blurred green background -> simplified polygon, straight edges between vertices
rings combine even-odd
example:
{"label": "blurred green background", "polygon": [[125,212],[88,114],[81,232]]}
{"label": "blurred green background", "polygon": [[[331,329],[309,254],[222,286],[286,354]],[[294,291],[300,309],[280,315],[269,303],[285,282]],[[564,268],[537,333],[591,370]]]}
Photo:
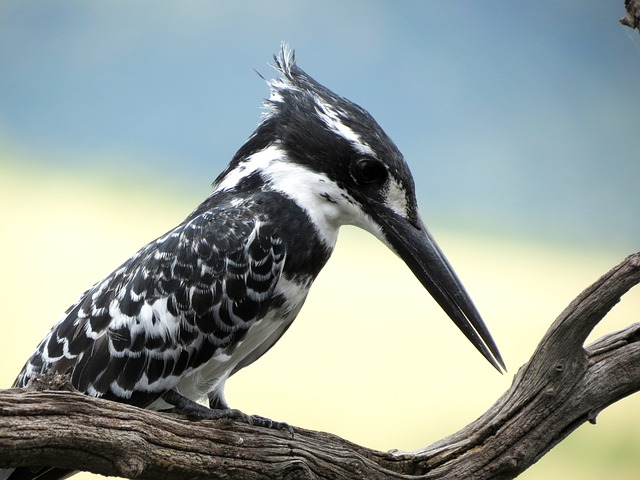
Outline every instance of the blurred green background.
{"label": "blurred green background", "polygon": [[[7,388],[39,340],[76,297],[147,242],[177,224],[209,193],[209,184],[255,127],[267,88],[252,69],[271,77],[270,58],[284,39],[296,49],[300,65],[328,87],[369,109],[403,151],[415,175],[420,203],[427,222],[486,319],[510,369],[500,377],[472,348],[397,258],[371,237],[352,228],[343,229],[336,253],[320,276],[299,318],[284,338],[265,357],[230,380],[226,393],[231,406],[308,428],[326,430],[375,449],[416,449],[455,431],[482,414],[507,387],[557,314],[586,286],[637,248],[640,229],[635,206],[640,204],[637,113],[640,106],[640,35],[618,25],[624,2],[397,2],[367,1],[106,2],[6,0],[0,4],[0,299],[6,313],[0,327],[2,350],[0,385]],[[640,397],[631,397],[602,412],[596,426],[583,426],[520,478],[635,479],[640,468]],[[640,294],[632,290],[598,328],[595,337],[638,321]]]}

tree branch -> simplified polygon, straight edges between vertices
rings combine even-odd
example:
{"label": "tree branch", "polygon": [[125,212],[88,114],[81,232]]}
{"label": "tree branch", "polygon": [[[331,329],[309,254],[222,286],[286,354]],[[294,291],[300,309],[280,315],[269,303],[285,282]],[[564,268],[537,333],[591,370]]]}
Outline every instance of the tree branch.
{"label": "tree branch", "polygon": [[274,478],[295,479],[413,478],[434,479],[504,479],[516,477],[585,421],[594,422],[601,409],[640,389],[640,324],[601,338],[586,348],[582,346],[591,331],[629,289],[640,282],[640,252],[630,256],[584,291],[566,308],[552,325],[528,363],[520,369],[508,391],[480,418],[455,434],[415,452],[380,452],[359,446],[330,434],[295,428],[295,434],[227,421],[190,421],[175,415],[158,413],[86,396],[69,389],[65,383],[37,385],[27,389],[0,390],[0,466],[57,466],[131,478],[180,480],[194,477],[260,479]]}
{"label": "tree branch", "polygon": [[621,24],[630,28],[640,30],[640,0],[625,0],[626,16],[619,20]]}

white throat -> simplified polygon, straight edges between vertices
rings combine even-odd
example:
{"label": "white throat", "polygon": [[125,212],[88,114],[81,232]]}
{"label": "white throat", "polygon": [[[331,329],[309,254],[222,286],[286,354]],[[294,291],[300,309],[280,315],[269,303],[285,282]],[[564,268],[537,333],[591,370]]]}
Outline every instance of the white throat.
{"label": "white throat", "polygon": [[234,188],[243,178],[252,173],[259,171],[269,189],[280,192],[292,200],[305,211],[313,223],[320,237],[329,248],[333,248],[337,240],[339,227],[349,224],[359,226],[379,237],[379,229],[367,214],[363,212],[360,206],[349,194],[326,175],[312,170],[288,159],[286,153],[276,145],[270,146],[248,157],[232,171],[216,186],[216,190],[228,190]]}

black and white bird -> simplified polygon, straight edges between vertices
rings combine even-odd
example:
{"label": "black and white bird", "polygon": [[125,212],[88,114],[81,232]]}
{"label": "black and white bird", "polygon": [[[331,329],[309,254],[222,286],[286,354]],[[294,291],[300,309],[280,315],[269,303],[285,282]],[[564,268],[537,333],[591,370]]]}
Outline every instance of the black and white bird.
{"label": "black and white bird", "polygon": [[[277,342],[297,316],[315,278],[330,257],[342,225],[355,225],[373,234],[403,259],[409,268],[481,354],[499,371],[504,367],[499,351],[465,289],[419,216],[412,176],[402,154],[367,111],[322,86],[297,66],[293,53],[285,45],[274,61],[279,77],[269,82],[270,96],[258,127],[213,184],[213,192],[182,223],[142,248],[108,276],[91,287],[72,305],[44,338],[18,376],[14,386],[24,388],[38,373],[55,372],[70,375],[73,386],[85,394],[153,409],[175,408],[190,414],[218,418],[227,416],[268,426],[270,422],[262,417],[244,416],[229,408],[223,395],[226,379],[259,358]],[[207,398],[210,409],[195,402]]]}

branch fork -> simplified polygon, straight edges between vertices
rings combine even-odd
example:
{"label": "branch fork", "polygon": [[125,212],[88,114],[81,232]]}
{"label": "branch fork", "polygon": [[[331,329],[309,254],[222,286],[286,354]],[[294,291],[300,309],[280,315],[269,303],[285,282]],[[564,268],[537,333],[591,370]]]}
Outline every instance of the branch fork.
{"label": "branch fork", "polygon": [[359,446],[333,435],[296,428],[293,439],[288,432],[262,428],[237,422],[204,420],[194,422],[180,416],[154,412],[90,397],[71,390],[68,383],[58,377],[43,378],[29,388],[0,390],[0,467],[25,466],[56,466],[130,478],[183,480],[196,477],[258,479],[276,478],[295,479],[508,479],[516,477],[584,422],[595,423],[598,414],[609,405],[640,390],[640,323],[598,339],[585,348],[584,343],[593,329],[628,290],[640,282],[640,253],[635,253],[608,272],[580,294],[558,317],[544,336],[529,362],[518,370],[511,386],[485,414],[458,432],[415,452],[381,452]]}

